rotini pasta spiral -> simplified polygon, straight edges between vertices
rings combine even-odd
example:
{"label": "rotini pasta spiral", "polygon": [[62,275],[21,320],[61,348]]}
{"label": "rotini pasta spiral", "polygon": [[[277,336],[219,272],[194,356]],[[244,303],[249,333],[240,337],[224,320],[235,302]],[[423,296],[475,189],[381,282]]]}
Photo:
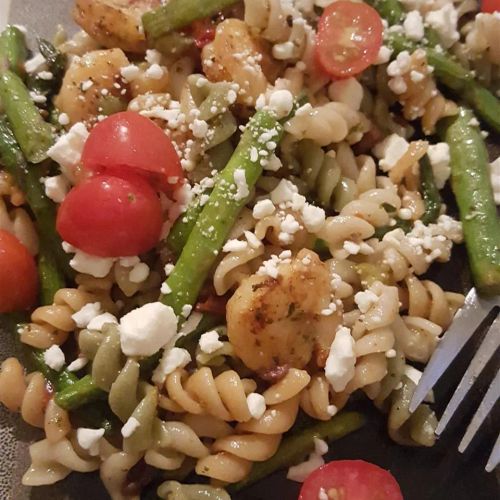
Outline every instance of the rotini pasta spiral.
{"label": "rotini pasta spiral", "polygon": [[68,337],[70,332],[76,330],[76,323],[71,316],[87,304],[99,302],[102,307],[104,295],[98,292],[94,293],[88,292],[81,289],[73,289],[67,288],[58,290],[54,297],[54,304],[47,306],[42,306],[36,309],[31,316],[31,322],[22,326],[20,330],[20,340],[24,343],[36,348],[42,349],[46,349],[55,344],[60,345],[64,343]]}
{"label": "rotini pasta spiral", "polygon": [[230,500],[230,496],[222,488],[218,488],[213,486],[197,484],[188,484],[184,485],[176,481],[166,481],[159,486],[157,493],[160,498],[168,500]]}
{"label": "rotini pasta spiral", "polygon": [[72,471],[85,472],[91,472],[98,469],[100,462],[99,458],[92,457],[85,453],[74,444],[74,439],[64,438],[52,444],[47,438],[31,445],[29,450],[31,459],[31,466],[23,476],[22,483],[27,486],[35,486],[53,484],[69,475]]}
{"label": "rotini pasta spiral", "polygon": [[41,373],[37,372],[26,375],[24,368],[16,358],[11,357],[2,362],[0,373],[0,402],[13,412],[20,412],[22,419],[34,427],[44,428],[44,423],[45,408],[49,396],[45,379]]}
{"label": "rotini pasta spiral", "polygon": [[437,88],[426,60],[426,55],[424,49],[417,49],[410,55],[406,52],[400,54],[395,62],[390,64],[387,71],[391,78],[388,83],[390,89],[397,95],[398,99],[403,106],[403,115],[408,121],[421,117],[423,130],[427,135],[434,132],[436,123],[443,117],[451,116],[457,113],[457,107],[455,103],[444,98]]}
{"label": "rotini pasta spiral", "polygon": [[22,208],[16,208],[9,210],[3,199],[0,196],[0,230],[4,230],[14,235],[28,250],[32,255],[36,255],[38,253],[39,245],[38,236],[33,222],[27,212]]}

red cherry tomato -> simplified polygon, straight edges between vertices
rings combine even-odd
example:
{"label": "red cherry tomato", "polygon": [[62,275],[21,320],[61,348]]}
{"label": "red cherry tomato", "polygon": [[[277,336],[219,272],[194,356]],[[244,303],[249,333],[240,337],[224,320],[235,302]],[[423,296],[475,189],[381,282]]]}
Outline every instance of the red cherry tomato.
{"label": "red cherry tomato", "polygon": [[365,3],[356,3],[348,1],[337,1],[326,8],[320,18],[315,48],[316,59],[323,70],[333,77],[344,78],[355,75],[363,71],[375,61],[382,43],[383,27],[381,18],[377,11]]}
{"label": "red cherry tomato", "polygon": [[82,156],[83,168],[95,173],[120,174],[124,172],[131,172],[145,176],[152,182],[154,187],[166,192],[171,192],[183,178],[182,170],[178,156],[171,141],[159,127],[149,119],[135,112],[127,111],[111,115],[96,125],[92,130],[85,144]]}
{"label": "red cherry tomato", "polygon": [[480,4],[481,6],[481,11],[484,13],[493,13],[497,11],[499,11],[500,13],[500,0],[481,0]]}
{"label": "red cherry tomato", "polygon": [[26,248],[16,237],[4,230],[0,230],[0,313],[6,313],[28,309],[34,305],[37,296],[38,288],[38,279],[37,268],[33,257]]}
{"label": "red cherry tomato", "polygon": [[195,41],[195,45],[200,49],[214,40],[215,36],[216,28],[214,23],[208,18],[200,20],[194,21],[191,25],[191,29],[192,35]]}
{"label": "red cherry tomato", "polygon": [[403,496],[397,482],[389,472],[373,464],[360,460],[341,460],[330,462],[312,472],[305,481],[300,492],[299,500],[317,500],[321,487],[327,494],[331,489],[343,492],[338,496],[344,500],[403,500]]}
{"label": "red cherry tomato", "polygon": [[58,232],[65,241],[90,254],[103,257],[112,257],[136,255],[149,250],[158,242],[162,225],[162,213],[159,198],[150,185],[140,176],[130,174],[120,177],[105,175],[95,176],[73,188],[68,194],[59,208],[56,224]]}

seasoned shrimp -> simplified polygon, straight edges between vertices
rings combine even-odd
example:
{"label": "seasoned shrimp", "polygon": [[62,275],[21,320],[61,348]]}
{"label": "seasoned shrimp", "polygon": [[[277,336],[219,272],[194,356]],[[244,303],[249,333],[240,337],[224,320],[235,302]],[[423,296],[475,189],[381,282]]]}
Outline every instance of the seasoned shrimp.
{"label": "seasoned shrimp", "polygon": [[[130,63],[121,49],[111,49],[90,52],[81,57],[77,57],[73,59],[64,77],[60,92],[54,101],[57,108],[68,115],[71,123],[93,119],[98,115],[105,99],[117,98],[122,99],[127,97],[122,95],[124,89],[128,94],[129,90],[120,77],[120,68]],[[118,88],[115,87],[114,83],[118,83]]]}
{"label": "seasoned shrimp", "polygon": [[237,102],[250,105],[254,104],[258,96],[266,91],[268,82],[263,70],[264,54],[263,49],[251,35],[247,26],[243,21],[236,19],[228,19],[218,25],[214,41],[204,47],[202,54],[203,69],[207,77],[212,81],[234,81],[241,87]]}
{"label": "seasoned shrimp", "polygon": [[325,314],[331,302],[331,288],[328,269],[314,252],[304,249],[289,263],[280,263],[278,277],[274,279],[268,276],[253,275],[244,280],[227,305],[227,319],[228,337],[234,347],[236,355],[250,368],[263,375],[281,366],[304,368],[314,356],[318,365],[323,366],[335,332],[341,321],[340,305],[335,312]]}
{"label": "seasoned shrimp", "polygon": [[73,14],[75,21],[93,38],[103,46],[109,48],[120,48],[126,52],[145,53],[147,46],[146,38],[141,28],[141,16],[147,11],[160,4],[160,0],[76,0],[76,5]]}

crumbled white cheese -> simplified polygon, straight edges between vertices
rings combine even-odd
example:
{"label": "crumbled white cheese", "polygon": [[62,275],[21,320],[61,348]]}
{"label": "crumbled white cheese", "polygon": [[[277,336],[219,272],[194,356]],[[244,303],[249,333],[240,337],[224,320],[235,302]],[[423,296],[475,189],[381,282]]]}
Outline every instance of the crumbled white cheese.
{"label": "crumbled white cheese", "polygon": [[67,366],[67,370],[70,372],[76,372],[80,370],[85,367],[88,363],[89,360],[85,357],[82,356],[77,358],[73,361]]}
{"label": "crumbled white cheese", "polygon": [[119,264],[124,267],[128,267],[126,268],[132,267],[140,263],[140,258],[137,256],[129,256],[127,257],[121,257],[119,260]]}
{"label": "crumbled white cheese", "polygon": [[425,75],[419,71],[411,70],[410,75],[412,82],[417,83],[421,81],[425,78]]}
{"label": "crumbled white cheese", "polygon": [[391,359],[391,358],[395,358],[397,354],[396,350],[392,349],[388,349],[385,354],[386,358]]}
{"label": "crumbled white cheese", "polygon": [[89,133],[84,123],[78,122],[72,126],[68,132],[60,137],[51,148],[47,151],[47,155],[61,166],[62,169],[70,169],[75,166],[80,162],[83,148],[89,134]]}
{"label": "crumbled white cheese", "polygon": [[133,283],[143,283],[148,277],[150,273],[150,267],[145,263],[139,261],[132,269],[129,274],[129,280]]}
{"label": "crumbled white cheese", "polygon": [[285,233],[292,235],[299,231],[300,229],[300,225],[299,223],[292,214],[287,214],[283,220],[282,220],[280,228]]}
{"label": "crumbled white cheese", "polygon": [[69,182],[63,174],[55,176],[43,178],[45,189],[45,195],[56,203],[61,203],[64,199],[68,192],[70,188]]}
{"label": "crumbled white cheese", "polygon": [[153,64],[146,70],[145,75],[148,78],[157,80],[161,79],[164,75],[164,68],[157,64]]}
{"label": "crumbled white cheese", "polygon": [[440,9],[431,11],[426,14],[425,19],[426,23],[437,32],[440,38],[442,47],[446,49],[452,46],[459,38],[459,34],[457,30],[458,17],[458,13],[452,2],[446,2]]}
{"label": "crumbled white cheese", "polygon": [[124,79],[128,82],[131,82],[138,78],[141,74],[141,71],[139,67],[135,65],[131,64],[132,65],[125,66],[120,69],[120,73],[123,79]]}
{"label": "crumbled white cheese", "polygon": [[379,50],[378,53],[377,58],[374,64],[379,65],[387,63],[390,59],[393,52],[394,51],[390,48],[384,45],[382,45]]}
{"label": "crumbled white cheese", "polygon": [[207,122],[203,120],[195,119],[189,126],[193,133],[193,136],[197,138],[202,138],[206,137],[207,133],[208,133],[209,127]]}
{"label": "crumbled white cheese", "polygon": [[94,84],[94,83],[90,78],[89,80],[83,81],[81,84],[81,90],[85,92],[86,91],[90,89]]}
{"label": "crumbled white cheese", "polygon": [[325,441],[314,437],[315,451],[311,453],[307,461],[301,463],[295,466],[290,467],[287,474],[287,479],[289,479],[298,482],[304,482],[311,473],[325,463],[322,456],[328,452],[328,446]]}
{"label": "crumbled white cheese", "polygon": [[127,438],[131,436],[140,426],[141,425],[139,421],[134,417],[130,417],[121,429],[121,433],[123,437],[123,438]]}
{"label": "crumbled white cheese", "polygon": [[276,208],[272,201],[268,199],[264,199],[257,202],[253,209],[253,217],[258,220],[262,219],[274,213]]}
{"label": "crumbled white cheese", "polygon": [[116,317],[110,313],[106,312],[98,315],[91,319],[87,326],[87,329],[101,331],[105,324],[118,324],[118,321]]}
{"label": "crumbled white cheese", "polygon": [[38,52],[35,56],[25,62],[24,66],[26,72],[30,74],[35,73],[41,70],[46,68],[47,61],[43,55]]}
{"label": "crumbled white cheese", "polygon": [[388,76],[393,77],[400,76],[408,72],[411,66],[411,57],[408,51],[401,51],[397,56],[395,60],[390,63],[387,67],[387,72]]}
{"label": "crumbled white cheese", "polygon": [[30,91],[29,94],[34,103],[39,104],[43,104],[47,102],[47,97],[34,91]]}
{"label": "crumbled white cheese", "polygon": [[398,215],[401,219],[405,220],[409,220],[412,218],[413,214],[412,210],[409,208],[402,208],[398,211]]}
{"label": "crumbled white cheese", "polygon": [[400,95],[406,92],[408,89],[407,85],[403,77],[399,76],[398,76],[391,78],[388,83],[388,86],[393,93],[397,95]]}
{"label": "crumbled white cheese", "polygon": [[376,157],[379,158],[379,165],[382,171],[387,172],[391,170],[406,152],[409,148],[409,144],[406,139],[397,134],[391,134],[391,135],[378,144],[373,148],[373,152]]}
{"label": "crumbled white cheese", "polygon": [[342,392],[353,377],[355,372],[355,367],[356,357],[354,351],[355,342],[351,335],[350,329],[345,327],[340,327],[337,331],[334,340],[331,345],[325,368],[325,375],[335,392]]}
{"label": "crumbled white cheese", "polygon": [[80,310],[76,312],[71,316],[75,323],[78,328],[86,328],[91,321],[95,318],[100,315],[101,311],[101,306],[100,302],[85,304]]}
{"label": "crumbled white cheese", "polygon": [[350,255],[356,255],[361,252],[360,251],[361,248],[360,245],[352,241],[348,240],[343,242],[343,249]]}
{"label": "crumbled white cheese", "polygon": [[369,290],[365,291],[361,291],[356,293],[354,297],[354,301],[358,306],[359,310],[363,313],[366,313],[374,304],[378,302],[379,298],[376,294]]}
{"label": "crumbled white cheese", "polygon": [[70,122],[69,116],[65,113],[60,113],[60,114],[58,117],[58,121],[60,125],[65,126],[69,124]]}
{"label": "crumbled white cheese", "polygon": [[351,78],[342,79],[334,81],[328,88],[328,94],[331,100],[343,103],[347,105],[352,109],[356,110],[360,109],[363,96],[363,87],[355,77],[349,77]]}
{"label": "crumbled white cheese", "polygon": [[45,351],[43,355],[45,363],[51,368],[56,371],[60,371],[63,367],[65,363],[65,355],[61,349],[58,345],[54,345]]}
{"label": "crumbled white cheese", "polygon": [[191,313],[193,306],[189,304],[185,304],[182,308],[181,310],[181,314],[184,318],[188,318]]}
{"label": "crumbled white cheese", "polygon": [[164,269],[166,276],[169,276],[173,271],[175,267],[175,265],[170,263],[167,263],[164,267]]}
{"label": "crumbled white cheese", "polygon": [[162,57],[162,53],[155,49],[148,49],[146,52],[145,60],[151,65],[156,64],[160,64]]}
{"label": "crumbled white cheese", "polygon": [[105,429],[78,428],[76,432],[77,441],[81,448],[88,451],[90,456],[97,456],[99,453],[99,443],[100,439],[104,436]]}
{"label": "crumbled white cheese", "polygon": [[246,179],[246,174],[244,169],[238,168],[234,172],[233,176],[236,187],[236,192],[233,198],[237,201],[242,200],[248,197],[250,193],[248,187]]}
{"label": "crumbled white cheese", "polygon": [[320,230],[323,226],[325,222],[325,211],[321,208],[308,203],[303,206],[302,211],[302,220],[306,228],[309,232],[314,233]]}
{"label": "crumbled white cheese", "polygon": [[403,27],[406,35],[410,40],[416,41],[420,41],[424,36],[424,29],[423,20],[422,16],[418,10],[414,10],[407,13],[406,17],[403,23]]}
{"label": "crumbled white cheese", "polygon": [[121,347],[124,354],[128,356],[151,356],[157,352],[170,341],[177,334],[177,318],[172,308],[159,302],[153,302],[133,310],[121,318],[119,327]]}
{"label": "crumbled white cheese", "polygon": [[289,115],[293,107],[294,102],[294,98],[290,91],[286,90],[276,90],[271,93],[269,100],[269,108],[275,113],[277,118],[280,119],[285,117]]}
{"label": "crumbled white cheese", "polygon": [[451,174],[450,159],[450,150],[448,144],[445,142],[441,142],[434,145],[429,145],[427,153],[433,172],[436,185],[439,190],[443,188]]}
{"label": "crumbled white cheese", "polygon": [[161,294],[166,295],[170,294],[172,291],[171,287],[165,282],[163,282],[160,290]]}
{"label": "crumbled white cheese", "polygon": [[206,332],[202,334],[199,340],[199,345],[201,350],[207,354],[211,354],[221,348],[224,344],[219,339],[219,333],[215,330],[211,330],[213,331]]}
{"label": "crumbled white cheese", "polygon": [[417,386],[419,382],[422,375],[422,372],[419,370],[410,365],[406,364],[404,370],[404,374]]}
{"label": "crumbled white cheese", "polygon": [[490,165],[490,176],[494,197],[495,203],[500,206],[500,157],[493,161]]}
{"label": "crumbled white cheese", "polygon": [[266,410],[266,405],[265,398],[260,394],[254,392],[249,394],[248,394],[246,399],[248,408],[250,413],[253,418],[257,420],[261,418],[264,414]]}
{"label": "crumbled white cheese", "polygon": [[94,256],[74,248],[75,254],[70,261],[70,266],[78,272],[81,273],[90,275],[97,278],[102,278],[108,275],[116,259]]}
{"label": "crumbled white cheese", "polygon": [[249,231],[244,231],[244,235],[247,241],[251,248],[256,249],[262,246],[262,243],[253,232]]}
{"label": "crumbled white cheese", "polygon": [[164,351],[161,359],[152,376],[152,381],[157,385],[161,385],[164,383],[167,376],[179,368],[184,368],[191,361],[191,357],[188,351],[185,349],[175,347]]}
{"label": "crumbled white cheese", "polygon": [[272,202],[276,205],[288,201],[292,201],[294,193],[298,193],[298,188],[290,181],[286,179],[282,179],[276,188],[270,193]]}
{"label": "crumbled white cheese", "polygon": [[236,252],[241,251],[246,249],[248,245],[247,241],[243,241],[234,239],[231,239],[226,242],[222,249],[223,252]]}
{"label": "crumbled white cheese", "polygon": [[53,73],[49,71],[41,71],[37,73],[37,75],[40,79],[48,81],[53,79]]}

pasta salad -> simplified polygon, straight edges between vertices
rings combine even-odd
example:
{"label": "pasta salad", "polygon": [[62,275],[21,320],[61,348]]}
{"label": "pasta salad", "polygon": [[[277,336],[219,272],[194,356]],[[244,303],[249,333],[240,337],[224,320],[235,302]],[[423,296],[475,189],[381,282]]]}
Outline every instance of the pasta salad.
{"label": "pasta salad", "polygon": [[433,446],[437,422],[431,396],[412,414],[408,407],[422,371],[465,298],[429,278],[428,269],[448,265],[454,245],[465,243],[475,287],[483,294],[500,294],[500,157],[490,162],[484,140],[490,132],[500,133],[500,2],[468,0],[335,0],[75,0],[73,17],[82,30],[69,39],[61,27],[30,51],[23,26],[8,26],[0,36],[0,324],[18,340],[20,355],[3,360],[0,373],[0,402],[29,424],[43,430],[45,437],[30,446],[31,465],[21,480],[27,487],[54,484],[74,472],[98,472],[112,500],[137,500],[148,489],[163,499],[225,499],[279,469],[288,468],[287,478],[303,483],[300,499],[372,499],[375,492],[390,500],[404,498],[389,472],[359,460],[324,463],[329,442],[355,431],[365,423],[362,415],[348,409],[352,397],[366,397],[386,415],[389,438],[404,446]]}

